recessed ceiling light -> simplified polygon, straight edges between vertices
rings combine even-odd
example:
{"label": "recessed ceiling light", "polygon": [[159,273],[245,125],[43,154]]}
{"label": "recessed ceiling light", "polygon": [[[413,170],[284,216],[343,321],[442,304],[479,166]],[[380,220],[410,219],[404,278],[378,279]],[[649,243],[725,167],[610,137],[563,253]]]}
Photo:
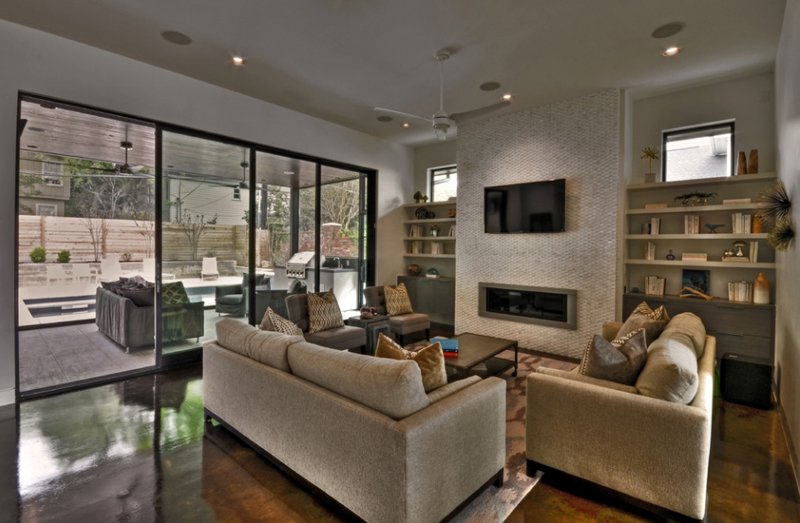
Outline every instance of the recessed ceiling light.
{"label": "recessed ceiling light", "polygon": [[512,96],[510,93],[507,93],[503,95],[502,98],[504,101],[508,101],[511,100]]}
{"label": "recessed ceiling light", "polygon": [[487,81],[479,86],[480,89],[484,91],[492,91],[496,90],[500,88],[501,84],[495,81]]}
{"label": "recessed ceiling light", "polygon": [[671,22],[658,27],[651,34],[652,38],[660,39],[667,38],[675,35],[682,31],[686,26],[686,24],[682,22]]}
{"label": "recessed ceiling light", "polygon": [[410,126],[411,125],[407,122],[405,122],[401,125],[405,128],[409,128]]}
{"label": "recessed ceiling light", "polygon": [[245,62],[245,58],[240,56],[233,56],[231,60],[234,65],[238,66],[242,66]]}
{"label": "recessed ceiling light", "polygon": [[662,56],[668,57],[672,57],[677,55],[682,52],[682,48],[677,46],[671,46],[667,48],[662,52]]}
{"label": "recessed ceiling light", "polygon": [[393,121],[393,118],[389,116],[385,115],[380,115],[382,116],[378,116],[377,119],[379,122],[386,123]]}
{"label": "recessed ceiling light", "polygon": [[178,45],[189,45],[192,41],[190,37],[183,33],[176,31],[172,30],[162,31],[161,35],[164,39],[171,43]]}

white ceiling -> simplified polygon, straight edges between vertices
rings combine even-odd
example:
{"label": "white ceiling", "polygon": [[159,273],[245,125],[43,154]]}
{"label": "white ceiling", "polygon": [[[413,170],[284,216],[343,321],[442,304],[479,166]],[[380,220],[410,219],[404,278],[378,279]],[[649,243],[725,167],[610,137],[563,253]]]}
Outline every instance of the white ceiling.
{"label": "white ceiling", "polygon": [[[772,67],[784,10],[784,0],[354,0],[3,0],[0,4],[0,18],[79,41],[387,139],[411,145],[433,142],[433,133],[423,121],[411,121],[412,128],[402,129],[400,118],[388,123],[377,122],[374,105],[425,115],[438,109],[438,74],[433,52],[447,45],[457,51],[445,64],[445,110],[457,113],[496,102],[505,90],[514,94],[514,104],[502,111],[513,111],[610,87],[630,89],[634,96],[640,97]],[[686,29],[675,37],[657,40],[649,36],[656,27],[672,21],[686,22]],[[179,30],[192,38],[192,45],[180,46],[166,42],[160,35],[164,30]],[[665,44],[681,45],[685,52],[670,60],[659,55]],[[496,92],[482,92],[477,86],[491,79],[504,85]],[[232,53],[246,56],[246,66],[238,68],[229,63]]]}

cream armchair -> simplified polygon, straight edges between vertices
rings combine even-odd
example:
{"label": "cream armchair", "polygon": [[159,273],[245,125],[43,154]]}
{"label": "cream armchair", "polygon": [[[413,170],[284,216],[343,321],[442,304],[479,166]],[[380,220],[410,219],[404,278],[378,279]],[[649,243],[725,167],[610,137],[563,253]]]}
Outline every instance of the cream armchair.
{"label": "cream armchair", "polygon": [[[526,451],[530,471],[555,469],[622,493],[655,506],[691,519],[703,520],[706,510],[706,493],[710,451],[715,353],[715,338],[707,335],[703,355],[698,361],[699,389],[693,401],[686,405],[639,395],[635,388],[585,376],[572,372],[541,368],[527,377]],[[604,328],[604,337],[611,339],[616,330]]]}

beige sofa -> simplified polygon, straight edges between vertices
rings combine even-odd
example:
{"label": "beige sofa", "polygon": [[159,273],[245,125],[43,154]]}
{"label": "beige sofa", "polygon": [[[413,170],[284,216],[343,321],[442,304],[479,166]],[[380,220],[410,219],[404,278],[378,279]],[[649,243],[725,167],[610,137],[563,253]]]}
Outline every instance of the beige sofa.
{"label": "beige sofa", "polygon": [[203,378],[206,415],[242,436],[251,444],[367,522],[432,522],[441,520],[489,483],[501,484],[505,459],[505,381],[496,378],[480,379],[476,377],[451,383],[426,394],[416,362],[392,360],[324,348],[306,341],[301,337],[259,330],[235,319],[224,319],[217,323],[217,340],[204,344]]}
{"label": "beige sofa", "polygon": [[[688,405],[640,395],[636,388],[584,376],[574,372],[545,369],[530,374],[527,379],[526,451],[530,469],[555,469],[627,495],[668,511],[690,519],[702,520],[705,516],[707,482],[710,451],[715,351],[715,338],[707,335],[701,357],[697,362],[698,388],[693,400]],[[613,324],[604,328],[604,338],[611,340],[621,324]]]}

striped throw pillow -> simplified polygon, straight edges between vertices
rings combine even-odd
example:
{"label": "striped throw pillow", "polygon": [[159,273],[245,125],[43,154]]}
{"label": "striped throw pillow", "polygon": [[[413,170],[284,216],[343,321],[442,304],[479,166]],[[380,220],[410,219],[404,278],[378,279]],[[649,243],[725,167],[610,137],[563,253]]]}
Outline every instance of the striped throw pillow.
{"label": "striped throw pillow", "polygon": [[392,316],[413,313],[413,310],[407,290],[403,282],[395,286],[384,286],[384,292],[387,315]]}
{"label": "striped throw pillow", "polygon": [[309,324],[308,332],[312,333],[344,326],[342,314],[335,296],[332,290],[321,294],[309,293],[307,297]]}

